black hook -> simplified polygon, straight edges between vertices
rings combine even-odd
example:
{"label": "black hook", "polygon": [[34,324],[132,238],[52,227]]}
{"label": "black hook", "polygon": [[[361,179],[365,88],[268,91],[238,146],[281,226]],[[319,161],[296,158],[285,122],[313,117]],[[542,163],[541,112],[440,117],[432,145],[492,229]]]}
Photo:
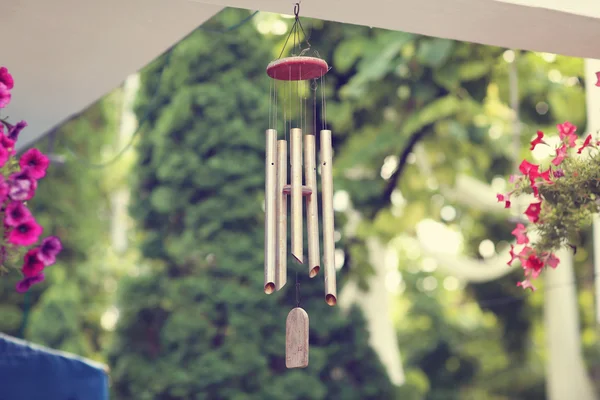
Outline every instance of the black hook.
{"label": "black hook", "polygon": [[294,8],[294,14],[296,19],[299,19],[300,5],[300,3],[295,3]]}

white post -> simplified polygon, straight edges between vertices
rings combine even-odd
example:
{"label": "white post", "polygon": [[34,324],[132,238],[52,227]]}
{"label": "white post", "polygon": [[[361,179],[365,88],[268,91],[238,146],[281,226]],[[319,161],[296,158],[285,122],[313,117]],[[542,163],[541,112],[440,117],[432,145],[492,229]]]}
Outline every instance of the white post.
{"label": "white post", "polygon": [[[117,254],[121,254],[125,252],[128,246],[128,232],[127,225],[129,216],[128,215],[129,189],[128,186],[115,189],[111,195],[111,199],[113,210],[111,221],[111,229],[112,247]],[[137,118],[133,110],[135,99],[140,86],[140,78],[139,74],[135,74],[128,77],[123,86],[122,106],[121,117],[117,142],[117,151],[121,151],[129,142],[137,127]]]}
{"label": "white post", "polygon": [[547,399],[552,400],[595,400],[596,396],[585,366],[582,354],[581,335],[577,299],[577,289],[573,282],[575,278],[572,253],[570,249],[561,249],[557,255],[560,259],[560,264],[555,270],[548,268],[544,271],[545,289],[542,293],[544,297],[544,328],[547,350],[546,373],[546,383]]}
{"label": "white post", "polygon": [[[587,115],[587,124],[588,132],[597,135],[600,129],[600,88],[595,86],[596,80],[596,72],[600,70],[600,60],[586,59],[585,64],[586,93]],[[600,217],[596,216],[593,223],[594,264],[596,311],[596,322],[600,323],[600,231]],[[600,139],[598,136],[595,136],[595,140]]]}

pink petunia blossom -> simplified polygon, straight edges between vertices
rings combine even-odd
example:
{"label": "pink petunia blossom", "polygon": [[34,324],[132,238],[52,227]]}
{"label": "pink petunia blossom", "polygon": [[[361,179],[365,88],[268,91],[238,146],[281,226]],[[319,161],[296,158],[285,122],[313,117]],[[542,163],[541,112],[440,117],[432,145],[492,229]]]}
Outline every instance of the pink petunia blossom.
{"label": "pink petunia blossom", "polygon": [[19,164],[22,169],[26,169],[29,171],[31,178],[38,180],[44,177],[46,174],[47,169],[49,165],[49,158],[45,155],[37,148],[33,148],[28,150],[20,157]]}
{"label": "pink petunia blossom", "polygon": [[505,202],[505,208],[509,208],[511,207],[510,194],[510,193],[505,195],[499,194],[497,194],[497,198],[498,202]]}
{"label": "pink petunia blossom", "polygon": [[20,293],[24,293],[28,291],[33,285],[41,282],[45,280],[45,275],[42,273],[38,274],[38,275],[30,277],[26,277],[17,283],[16,287],[16,291]]}
{"label": "pink petunia blossom", "polygon": [[23,203],[18,201],[13,201],[8,204],[5,211],[5,216],[4,223],[8,226],[15,227],[27,221],[32,217],[31,213]]}
{"label": "pink petunia blossom", "polygon": [[558,265],[560,261],[560,259],[553,254],[549,254],[545,261],[547,265],[553,268],[557,268]]}
{"label": "pink petunia blossom", "polygon": [[35,194],[37,187],[37,180],[33,179],[30,174],[30,171],[26,170],[16,173],[12,174],[9,178],[9,196],[12,200],[19,201],[23,201],[30,200]]}
{"label": "pink petunia blossom", "polygon": [[567,146],[563,144],[557,151],[555,158],[551,161],[553,165],[557,166],[561,164],[566,156],[567,154]]}
{"label": "pink petunia blossom", "polygon": [[543,141],[544,133],[541,131],[537,131],[537,137],[530,142],[531,147],[529,149],[533,151],[538,144],[547,144]]}
{"label": "pink petunia blossom", "polygon": [[0,67],[0,82],[4,84],[11,91],[14,87],[14,80],[12,76],[6,67]]}
{"label": "pink petunia blossom", "polygon": [[581,154],[584,149],[589,146],[592,139],[592,135],[590,134],[589,133],[581,147],[576,151],[578,152],[576,153]]}
{"label": "pink petunia blossom", "polygon": [[524,213],[529,219],[531,222],[536,223],[538,222],[541,209],[541,202],[537,202],[539,203],[531,203],[528,207]]}
{"label": "pink petunia blossom", "polygon": [[22,246],[28,246],[32,245],[38,241],[41,234],[42,234],[43,230],[42,226],[37,223],[32,217],[30,219],[14,227],[10,232],[8,236],[8,242],[15,245]]}
{"label": "pink petunia blossom", "polygon": [[10,156],[14,156],[16,152],[15,147],[15,142],[7,136],[3,134],[2,135],[0,131],[0,147],[1,147],[7,150]]}
{"label": "pink petunia blossom", "polygon": [[9,150],[8,150],[2,146],[0,146],[0,168],[4,167],[9,159],[10,158],[10,154]]}
{"label": "pink petunia blossom", "polygon": [[43,262],[39,259],[38,255],[40,248],[33,248],[26,253],[24,257],[24,262],[21,270],[25,277],[30,278],[39,275],[43,271],[45,267]]}
{"label": "pink petunia blossom", "polygon": [[5,84],[0,82],[0,108],[3,108],[7,106],[10,102],[11,98],[11,94],[9,90]]}
{"label": "pink petunia blossom", "polygon": [[527,270],[526,275],[527,276],[531,275],[532,278],[537,278],[541,272],[544,266],[544,262],[534,253],[536,252],[531,252],[527,258],[522,262],[523,268]]}
{"label": "pink petunia blossom", "polygon": [[536,288],[531,282],[529,279],[526,279],[522,281],[517,283],[517,286],[519,286],[523,288],[524,289],[530,289],[535,292]]}
{"label": "pink petunia blossom", "polygon": [[539,165],[533,164],[527,161],[528,160],[523,160],[519,166],[519,171],[524,175],[530,176],[532,175],[537,176],[539,173]]}
{"label": "pink petunia blossom", "polygon": [[9,187],[8,183],[7,183],[2,175],[0,175],[0,203],[4,203],[8,197]]}
{"label": "pink petunia blossom", "polygon": [[576,146],[577,135],[576,134],[577,127],[569,122],[565,122],[565,123],[556,125],[559,131],[559,136],[562,142],[567,138],[568,146],[572,148]]}
{"label": "pink petunia blossom", "polygon": [[10,125],[8,131],[8,137],[15,142],[17,141],[20,133],[24,128],[28,126],[27,122],[25,121],[21,121],[14,125]]}
{"label": "pink petunia blossom", "polygon": [[518,259],[518,253],[517,255],[514,251],[515,246],[511,244],[510,247],[509,254],[511,257],[511,258],[507,263],[507,265],[511,266],[513,262],[517,259]]}
{"label": "pink petunia blossom", "polygon": [[55,263],[58,255],[62,250],[62,244],[58,237],[54,236],[50,236],[43,240],[40,246],[40,250],[38,254],[38,258],[43,262],[45,266],[49,266]]}
{"label": "pink petunia blossom", "polygon": [[529,243],[529,239],[527,235],[526,229],[524,225],[520,223],[518,223],[515,229],[511,232],[513,236],[515,236],[517,245],[518,244],[525,244]]}

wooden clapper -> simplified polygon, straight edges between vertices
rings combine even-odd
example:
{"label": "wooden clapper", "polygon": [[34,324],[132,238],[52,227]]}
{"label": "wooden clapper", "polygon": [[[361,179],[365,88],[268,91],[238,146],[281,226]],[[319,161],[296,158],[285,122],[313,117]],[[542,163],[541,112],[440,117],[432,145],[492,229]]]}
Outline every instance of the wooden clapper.
{"label": "wooden clapper", "polygon": [[291,310],[286,319],[286,368],[305,368],[308,366],[309,358],[309,317],[305,310],[299,307],[296,307]]}

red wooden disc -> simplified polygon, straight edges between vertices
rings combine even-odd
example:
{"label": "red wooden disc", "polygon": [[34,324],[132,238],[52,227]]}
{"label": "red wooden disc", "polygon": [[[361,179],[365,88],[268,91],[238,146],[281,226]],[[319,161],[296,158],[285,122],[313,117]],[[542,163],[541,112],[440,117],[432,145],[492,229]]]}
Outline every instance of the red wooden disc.
{"label": "red wooden disc", "polygon": [[266,70],[269,77],[277,80],[290,81],[309,80],[319,78],[323,76],[327,73],[329,68],[327,62],[319,58],[302,56],[293,56],[273,61],[268,65]]}

